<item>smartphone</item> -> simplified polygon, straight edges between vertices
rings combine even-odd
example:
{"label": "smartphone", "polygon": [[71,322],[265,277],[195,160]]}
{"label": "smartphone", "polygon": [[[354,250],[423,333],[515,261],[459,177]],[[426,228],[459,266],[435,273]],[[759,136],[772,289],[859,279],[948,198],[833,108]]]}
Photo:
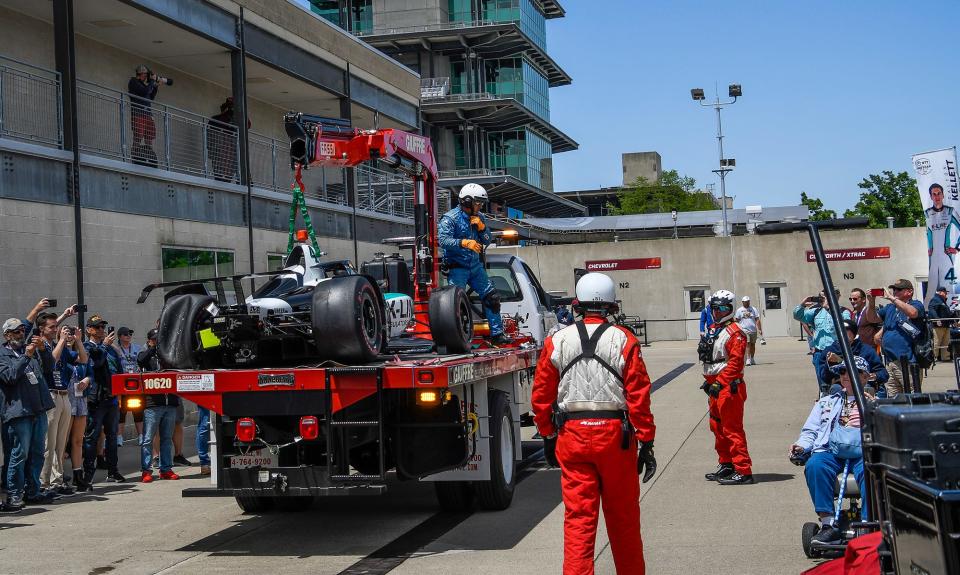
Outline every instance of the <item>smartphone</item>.
{"label": "smartphone", "polygon": [[57,299],[53,298],[46,298],[48,302],[50,307],[54,308],[57,307],[57,303],[58,303]]}
{"label": "smartphone", "polygon": [[886,291],[882,288],[873,288],[869,290],[869,295],[874,296],[884,296],[885,292]]}
{"label": "smartphone", "polygon": [[107,333],[109,334],[114,333],[115,329],[115,327],[113,326],[109,326],[107,329]]}
{"label": "smartphone", "polygon": [[86,304],[80,305],[81,304],[76,304],[76,313],[85,313],[88,311],[88,307]]}

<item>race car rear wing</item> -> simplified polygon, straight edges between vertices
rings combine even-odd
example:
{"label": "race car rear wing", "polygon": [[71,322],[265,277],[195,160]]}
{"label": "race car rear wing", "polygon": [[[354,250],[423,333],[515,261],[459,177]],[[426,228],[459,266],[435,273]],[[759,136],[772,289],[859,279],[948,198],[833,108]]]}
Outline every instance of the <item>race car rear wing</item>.
{"label": "race car rear wing", "polygon": [[209,295],[204,283],[213,283],[215,288],[219,305],[223,306],[228,305],[224,288],[224,284],[228,282],[232,283],[238,303],[245,300],[242,284],[242,280],[268,277],[272,277],[290,272],[288,269],[275,271],[208,278],[183,280],[179,281],[150,284],[143,288],[136,304],[144,303],[152,291],[159,288],[169,288],[173,287],[180,288],[167,293],[165,299],[177,294],[194,293]]}

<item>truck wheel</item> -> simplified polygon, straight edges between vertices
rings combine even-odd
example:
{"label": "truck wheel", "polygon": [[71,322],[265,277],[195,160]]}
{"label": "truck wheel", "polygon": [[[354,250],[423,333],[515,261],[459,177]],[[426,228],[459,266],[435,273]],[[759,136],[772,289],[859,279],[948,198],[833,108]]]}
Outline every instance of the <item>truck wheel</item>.
{"label": "truck wheel", "polygon": [[805,554],[808,558],[813,558],[815,554],[812,549],[812,539],[818,532],[820,527],[817,523],[807,522],[802,526],[801,539],[802,547]]}
{"label": "truck wheel", "polygon": [[323,281],[314,288],[311,313],[314,341],[322,358],[350,362],[368,362],[375,359],[385,342],[385,323],[382,300],[366,276],[353,275]]}
{"label": "truck wheel", "polygon": [[473,485],[469,482],[457,481],[438,481],[434,483],[436,496],[441,509],[448,512],[463,512],[472,510],[475,491]]}
{"label": "truck wheel", "polygon": [[235,498],[238,505],[245,513],[260,513],[271,510],[274,506],[275,498],[263,496],[245,496],[237,495]]}
{"label": "truck wheel", "polygon": [[490,460],[490,480],[486,481],[476,482],[476,490],[480,507],[489,510],[503,510],[510,506],[514,491],[516,478],[515,442],[513,422],[507,396],[502,392],[494,391],[489,394]]}
{"label": "truck wheel", "polygon": [[288,496],[284,497],[276,497],[274,501],[278,510],[284,512],[303,512],[309,510],[315,501],[315,497],[311,496]]}
{"label": "truck wheel", "polygon": [[211,317],[205,308],[215,300],[211,296],[195,294],[175,295],[167,300],[162,310],[158,328],[157,352],[161,362],[165,367],[173,369],[194,369],[199,367],[197,353],[199,346],[198,332]]}
{"label": "truck wheel", "polygon": [[430,294],[429,309],[429,319],[432,338],[438,347],[444,347],[448,353],[464,353],[470,350],[473,333],[473,324],[469,300],[463,289],[455,285],[451,285],[435,290]]}

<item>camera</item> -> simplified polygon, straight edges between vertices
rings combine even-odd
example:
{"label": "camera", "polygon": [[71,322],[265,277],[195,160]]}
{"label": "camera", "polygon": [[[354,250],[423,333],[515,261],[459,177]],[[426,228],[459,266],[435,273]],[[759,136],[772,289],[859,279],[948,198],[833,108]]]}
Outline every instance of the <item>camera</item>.
{"label": "camera", "polygon": [[57,299],[53,298],[46,298],[49,304],[49,307],[54,308],[52,307],[57,307],[58,302]]}
{"label": "camera", "polygon": [[173,79],[164,77],[156,73],[151,71],[150,74],[153,79],[158,83],[168,86],[172,86],[174,82],[173,83]]}

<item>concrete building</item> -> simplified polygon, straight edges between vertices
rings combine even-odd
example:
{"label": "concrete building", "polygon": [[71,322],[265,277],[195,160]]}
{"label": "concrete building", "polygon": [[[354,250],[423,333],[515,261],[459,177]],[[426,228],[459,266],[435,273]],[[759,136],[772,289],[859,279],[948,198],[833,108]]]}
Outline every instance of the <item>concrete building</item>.
{"label": "concrete building", "polygon": [[532,215],[543,217],[583,215],[583,206],[553,193],[552,154],[577,149],[577,143],[551,122],[549,89],[571,83],[571,77],[551,58],[547,48],[547,20],[564,17],[564,10],[556,0],[352,0],[328,1],[310,0],[311,7],[319,14],[344,27],[421,75],[421,98],[422,132],[432,138],[441,172],[441,185],[455,192],[469,181],[487,186],[495,211],[513,217]]}
{"label": "concrete building", "polygon": [[655,151],[645,152],[622,153],[622,169],[623,173],[622,186],[630,186],[635,184],[637,180],[641,178],[650,183],[655,183],[659,181],[662,174],[661,157],[659,153]]}
{"label": "concrete building", "polygon": [[[270,0],[56,0],[52,2],[0,0],[0,252],[0,311],[6,317],[25,314],[40,297],[57,297],[61,306],[81,299],[112,322],[136,328],[139,339],[157,318],[162,298],[155,296],[139,307],[135,302],[143,285],[166,280],[261,271],[277,266],[286,247],[290,210],[290,173],[281,118],[288,109],[351,119],[354,125],[419,129],[420,82],[417,74],[300,5]],[[410,196],[392,175],[370,166],[354,170],[312,169],[305,173],[307,200],[322,248],[332,257],[364,260],[380,249],[381,238],[408,234],[412,227]],[[175,82],[161,88],[151,110],[153,130],[143,129],[142,112],[132,112],[126,84],[140,63]],[[232,96],[236,112],[233,124],[210,120]]]}
{"label": "concrete building", "polygon": [[[760,310],[766,337],[800,336],[800,325],[792,319],[793,308],[808,296],[817,294],[822,289],[815,262],[811,261],[809,235],[800,232],[780,235],[749,235],[726,238],[692,238],[569,245],[546,245],[498,249],[516,252],[536,272],[545,290],[574,294],[575,268],[608,273],[617,283],[622,312],[645,321],[649,341],[698,339],[698,319],[703,305],[711,293],[719,289],[729,289],[741,297],[749,294],[753,306]],[[847,305],[849,290],[857,286],[865,290],[887,286],[899,278],[907,278],[917,286],[917,300],[926,288],[928,263],[924,228],[897,228],[893,229],[864,229],[822,232],[824,249],[830,251],[829,260],[833,282],[841,292],[841,305]]]}

